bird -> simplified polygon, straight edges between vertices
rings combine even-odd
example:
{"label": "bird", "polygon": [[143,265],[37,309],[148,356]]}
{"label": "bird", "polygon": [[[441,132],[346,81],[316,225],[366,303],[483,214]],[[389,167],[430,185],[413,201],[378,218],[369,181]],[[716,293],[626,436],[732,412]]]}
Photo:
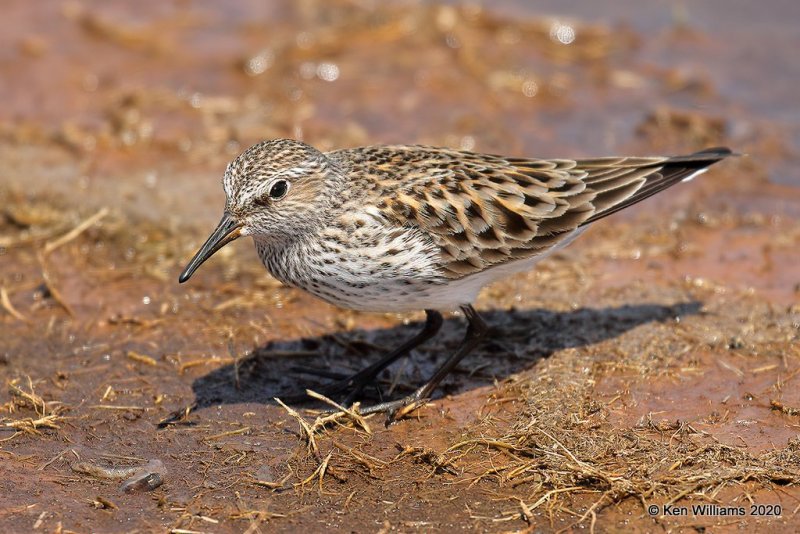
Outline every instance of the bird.
{"label": "bird", "polygon": [[361,413],[385,412],[392,421],[400,419],[428,402],[439,385],[461,360],[486,338],[490,329],[472,305],[482,287],[510,275],[530,270],[538,261],[573,241],[591,224],[703,172],[733,153],[726,147],[716,147],[681,156],[607,157],[580,159],[544,159],[505,156],[421,145],[374,145],[323,152],[306,143],[289,139],[272,139],[248,148],[227,166],[222,181],[226,199],[222,219],[179,276],[182,284],[219,249],[240,237],[251,236],[265,269],[283,284],[303,290],[338,307],[367,312],[425,312],[425,324],[417,334],[373,364],[324,390],[329,393],[348,393],[344,403],[350,404],[388,366],[437,334],[443,323],[442,312],[461,310],[468,323],[462,342],[423,385],[404,398],[383,402],[361,409]]}

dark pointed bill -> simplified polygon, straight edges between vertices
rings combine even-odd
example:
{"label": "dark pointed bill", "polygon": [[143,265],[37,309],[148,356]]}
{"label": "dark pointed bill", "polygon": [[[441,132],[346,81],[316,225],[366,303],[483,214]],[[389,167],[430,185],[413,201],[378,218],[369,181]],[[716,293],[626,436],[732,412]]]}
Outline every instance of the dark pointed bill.
{"label": "dark pointed bill", "polygon": [[186,282],[199,267],[204,262],[220,249],[228,243],[240,237],[242,225],[233,219],[229,213],[225,212],[220,222],[212,234],[202,246],[184,269],[179,278],[180,283]]}

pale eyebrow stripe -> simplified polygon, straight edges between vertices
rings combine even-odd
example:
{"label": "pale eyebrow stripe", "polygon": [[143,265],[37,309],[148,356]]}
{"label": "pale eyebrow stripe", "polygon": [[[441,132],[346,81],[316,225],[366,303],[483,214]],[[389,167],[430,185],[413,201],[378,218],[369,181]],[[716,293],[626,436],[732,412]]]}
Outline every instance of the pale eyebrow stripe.
{"label": "pale eyebrow stripe", "polygon": [[299,177],[309,172],[309,168],[305,166],[297,166],[282,171],[270,177],[270,179],[255,189],[250,193],[244,196],[241,200],[249,200],[252,198],[265,194],[268,188],[274,183],[275,179],[285,176]]}
{"label": "pale eyebrow stripe", "polygon": [[309,172],[309,168],[305,166],[299,166],[284,170],[272,177],[279,177],[285,175],[300,176]]}

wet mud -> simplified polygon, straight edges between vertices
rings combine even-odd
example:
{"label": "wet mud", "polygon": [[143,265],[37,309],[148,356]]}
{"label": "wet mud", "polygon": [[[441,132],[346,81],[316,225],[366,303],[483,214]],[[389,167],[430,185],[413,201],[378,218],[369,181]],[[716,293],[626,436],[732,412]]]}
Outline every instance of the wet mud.
{"label": "wet mud", "polygon": [[[596,7],[501,2],[494,5],[334,2],[238,2],[223,10],[214,2],[142,3],[72,2],[37,4],[9,1],[0,24],[0,98],[0,169],[0,531],[316,532],[334,529],[359,532],[796,529],[800,478],[800,270],[800,176],[797,163],[800,127],[789,88],[799,76],[791,5],[775,1],[759,23],[744,3],[719,11],[683,4],[646,9],[621,0],[596,13]],[[575,243],[527,272],[485,289],[475,305],[493,329],[491,339],[462,362],[430,404],[394,426],[350,411],[330,415],[327,401],[304,396],[372,362],[420,328],[423,315],[365,314],[337,309],[270,279],[244,241],[221,251],[186,285],[176,284],[181,268],[219,218],[223,200],[219,180],[227,160],[254,141],[281,136],[300,138],[323,149],[370,143],[427,143],[515,155],[554,156],[682,152],[724,143],[741,153],[696,179],[597,224]],[[447,317],[442,333],[387,370],[364,393],[363,404],[410,393],[459,342],[466,322],[457,313]],[[746,506],[746,517],[667,515],[665,505]],[[750,504],[781,505],[776,516],[750,515]]]}

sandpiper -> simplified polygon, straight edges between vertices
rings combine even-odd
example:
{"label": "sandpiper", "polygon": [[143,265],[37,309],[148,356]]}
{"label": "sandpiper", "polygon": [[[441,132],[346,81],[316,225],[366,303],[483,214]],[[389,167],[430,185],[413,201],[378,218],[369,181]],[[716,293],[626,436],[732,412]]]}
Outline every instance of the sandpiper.
{"label": "sandpiper", "polygon": [[417,145],[367,146],[324,153],[304,143],[286,139],[264,141],[248,149],[229,164],[222,180],[227,200],[221,222],[179,276],[180,283],[187,281],[199,266],[224,245],[242,236],[252,236],[264,267],[282,283],[302,289],[334,305],[361,311],[390,312],[426,311],[426,325],[417,335],[372,365],[325,391],[331,393],[350,391],[345,400],[348,404],[387,366],[436,334],[443,322],[439,311],[461,309],[469,323],[462,344],[423,385],[408,397],[366,408],[363,413],[384,411],[398,419],[426,402],[445,376],[486,336],[488,328],[471,304],[483,286],[514,273],[528,270],[539,260],[575,239],[588,225],[678,183],[689,180],[732,153],[728,148],[711,148],[688,155],[673,157],[605,157],[581,160],[517,158]]}

